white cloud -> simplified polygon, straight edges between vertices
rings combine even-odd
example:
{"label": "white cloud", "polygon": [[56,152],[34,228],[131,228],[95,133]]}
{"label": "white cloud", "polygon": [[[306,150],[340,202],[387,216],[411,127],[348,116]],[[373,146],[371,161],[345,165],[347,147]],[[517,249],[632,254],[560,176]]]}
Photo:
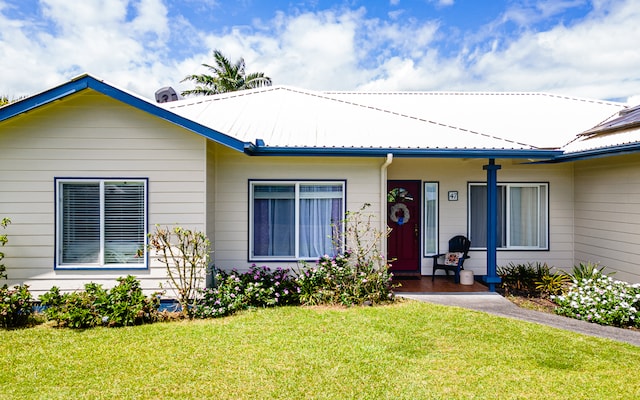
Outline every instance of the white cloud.
{"label": "white cloud", "polygon": [[[532,28],[538,20],[579,4],[573,1],[540,1],[527,8],[512,8],[494,22],[464,36],[451,37],[436,20],[415,21],[401,14],[387,20],[368,17],[366,10],[341,8],[296,14],[279,13],[272,19],[256,21],[250,26],[229,27],[221,33],[203,32],[181,15],[173,15],[161,0],[86,0],[70,3],[66,0],[41,0],[40,16],[19,19],[8,17],[8,4],[0,0],[0,95],[16,97],[36,92],[63,82],[82,72],[89,72],[130,90],[151,98],[156,89],[170,85],[181,91],[191,84],[178,82],[188,74],[206,72],[200,64],[212,62],[212,49],[221,49],[230,59],[245,58],[249,72],[263,71],[277,83],[312,89],[423,90],[493,90],[552,91],[585,97],[608,98],[626,98],[640,93],[640,52],[636,51],[640,28],[640,2],[629,0],[625,2],[604,0],[594,2],[592,12],[581,20],[560,23],[544,32],[537,32]],[[189,0],[194,6],[214,8],[220,5],[212,0]],[[521,31],[507,34],[506,24],[517,23]],[[441,6],[451,5],[453,1],[440,1]],[[391,5],[401,5],[399,0],[390,0]],[[448,48],[447,54],[438,50],[443,46]]]}

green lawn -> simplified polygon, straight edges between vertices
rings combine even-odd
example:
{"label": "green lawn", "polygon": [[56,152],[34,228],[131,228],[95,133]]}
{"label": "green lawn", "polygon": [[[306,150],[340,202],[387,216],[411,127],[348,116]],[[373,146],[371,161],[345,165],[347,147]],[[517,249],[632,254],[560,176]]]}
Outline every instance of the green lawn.
{"label": "green lawn", "polygon": [[85,398],[124,399],[190,399],[452,399],[459,398],[516,399],[621,399],[640,398],[640,347],[576,334],[520,321],[506,319],[477,312],[423,303],[406,301],[392,306],[346,309],[289,307],[253,311],[222,319],[164,323],[128,328],[75,331],[44,326],[14,331],[0,331],[0,399],[78,399]]}

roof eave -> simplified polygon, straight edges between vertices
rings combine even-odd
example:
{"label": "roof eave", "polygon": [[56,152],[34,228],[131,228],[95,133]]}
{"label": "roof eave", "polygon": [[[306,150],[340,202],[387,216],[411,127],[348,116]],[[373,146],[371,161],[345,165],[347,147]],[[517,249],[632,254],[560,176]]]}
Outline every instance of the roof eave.
{"label": "roof eave", "polygon": [[91,89],[162,119],[243,153],[247,143],[185,118],[145,100],[110,85],[89,75],[85,74],[71,80],[59,86],[0,108],[0,122],[14,117],[86,89]]}
{"label": "roof eave", "polygon": [[576,161],[611,156],[618,155],[631,154],[640,152],[640,142],[634,142],[636,143],[631,143],[603,148],[592,149],[588,150],[578,151],[570,153],[564,153],[549,160],[540,161],[540,163],[556,163]]}
{"label": "roof eave", "polygon": [[344,148],[322,147],[282,147],[258,146],[250,144],[245,147],[245,153],[252,156],[312,156],[325,157],[329,156],[338,157],[383,157],[390,153],[399,158],[500,158],[523,159],[551,159],[564,153],[558,150],[524,149],[462,149],[458,148],[446,149],[419,149],[385,148]]}

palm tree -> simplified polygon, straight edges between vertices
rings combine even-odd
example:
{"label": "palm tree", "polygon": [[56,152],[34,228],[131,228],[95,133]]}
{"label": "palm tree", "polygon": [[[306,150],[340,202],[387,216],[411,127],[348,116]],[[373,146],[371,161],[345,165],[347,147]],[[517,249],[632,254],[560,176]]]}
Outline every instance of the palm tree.
{"label": "palm tree", "polygon": [[181,81],[192,81],[196,83],[196,87],[190,90],[186,90],[181,93],[183,96],[194,95],[209,95],[267,86],[271,86],[271,78],[267,77],[262,72],[256,73],[246,74],[245,69],[245,60],[241,58],[233,64],[218,50],[213,50],[214,60],[216,65],[202,64],[210,70],[214,74],[210,75],[203,74],[201,75],[189,75]]}

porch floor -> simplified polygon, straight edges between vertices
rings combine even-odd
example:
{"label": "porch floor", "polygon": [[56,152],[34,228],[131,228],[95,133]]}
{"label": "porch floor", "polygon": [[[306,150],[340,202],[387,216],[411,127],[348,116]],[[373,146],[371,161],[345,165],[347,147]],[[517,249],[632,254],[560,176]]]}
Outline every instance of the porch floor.
{"label": "porch floor", "polygon": [[398,283],[402,285],[394,289],[395,292],[402,293],[436,293],[459,292],[488,292],[488,287],[477,281],[474,281],[473,285],[455,284],[453,276],[448,277],[444,276],[436,276],[434,281],[432,281],[431,276],[414,276],[410,277],[394,276],[393,282],[394,284]]}

